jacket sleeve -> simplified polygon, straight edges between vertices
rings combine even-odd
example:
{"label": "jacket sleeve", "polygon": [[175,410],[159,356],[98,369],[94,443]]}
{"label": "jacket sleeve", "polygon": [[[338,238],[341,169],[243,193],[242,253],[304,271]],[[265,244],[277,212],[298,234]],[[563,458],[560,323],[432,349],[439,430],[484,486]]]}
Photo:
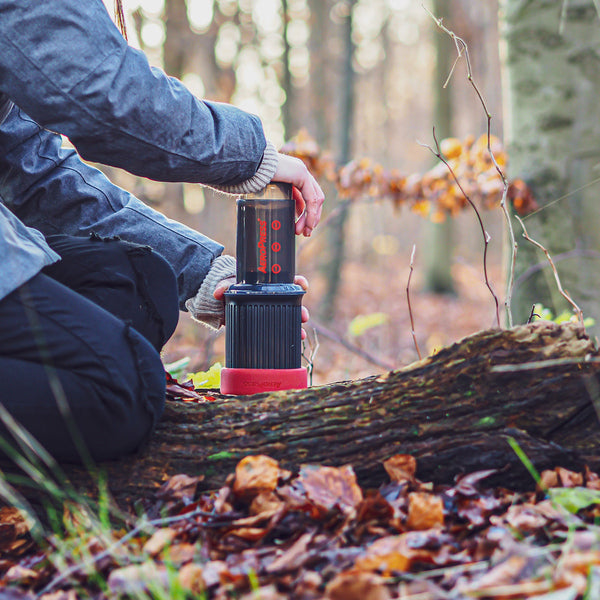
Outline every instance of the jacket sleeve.
{"label": "jacket sleeve", "polygon": [[127,240],[153,247],[171,264],[177,276],[181,309],[185,310],[185,301],[194,296],[209,270],[212,262],[224,250],[221,245],[193,230],[167,218],[122,189],[114,185],[98,170],[82,162],[74,151],[61,148],[61,137],[42,128],[15,106],[0,128],[0,201],[27,225],[45,234],[64,233],[75,235],[87,235],[93,231],[102,236],[118,235]]}
{"label": "jacket sleeve", "polygon": [[196,182],[219,186],[237,184],[252,177],[260,165],[266,143],[261,123],[257,117],[225,104],[202,101],[193,96],[179,81],[150,66],[144,54],[130,47],[113,24],[101,0],[0,0],[0,89],[37,122],[46,128],[67,136],[83,158],[125,169],[137,175],[163,181]]}

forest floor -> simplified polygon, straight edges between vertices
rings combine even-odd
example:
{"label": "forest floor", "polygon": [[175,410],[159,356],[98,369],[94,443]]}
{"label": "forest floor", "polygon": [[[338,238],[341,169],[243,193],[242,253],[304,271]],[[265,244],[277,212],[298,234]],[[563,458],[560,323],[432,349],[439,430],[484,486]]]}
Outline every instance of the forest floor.
{"label": "forest floor", "polygon": [[[97,507],[69,502],[40,524],[10,504],[0,508],[0,600],[111,600],[115,598],[174,600],[286,600],[460,600],[485,599],[592,600],[600,597],[600,477],[592,472],[574,473],[560,468],[542,473],[540,482],[528,492],[486,487],[487,472],[471,473],[446,486],[416,480],[414,458],[398,454],[384,463],[390,481],[376,490],[361,489],[350,465],[340,468],[306,464],[296,474],[284,470],[270,457],[249,457],[241,461],[222,488],[211,493],[196,491],[199,480],[182,473],[168,480],[154,498],[140,498],[137,507],[144,517],[112,513],[102,501]],[[335,318],[326,324],[327,329],[373,358],[369,360],[322,334],[314,360],[314,384],[358,378],[387,370],[385,365],[402,366],[417,360],[406,296],[408,267],[395,268],[393,259],[384,271],[359,263],[347,265]],[[411,302],[417,341],[423,356],[495,324],[494,302],[475,267],[454,264],[455,296],[424,293],[418,272],[411,284]],[[166,363],[188,357],[188,371],[203,370],[222,357],[223,335],[211,333],[184,317],[163,355]],[[356,316],[387,314],[384,322],[352,337],[348,329]],[[308,273],[312,286],[305,303],[316,316],[324,285],[318,273]],[[500,281],[500,268],[491,266],[492,281]],[[314,334],[309,321],[306,328],[311,338]]]}

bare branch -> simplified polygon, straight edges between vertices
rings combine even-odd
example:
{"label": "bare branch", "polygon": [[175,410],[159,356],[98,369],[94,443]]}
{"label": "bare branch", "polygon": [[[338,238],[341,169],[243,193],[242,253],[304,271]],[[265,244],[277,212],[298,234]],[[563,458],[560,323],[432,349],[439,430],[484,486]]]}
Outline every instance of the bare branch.
{"label": "bare branch", "polygon": [[406,290],[408,308],[411,326],[411,332],[416,350],[419,360],[421,360],[422,356],[420,351],[416,337],[413,315],[410,298],[410,284],[414,268],[413,268],[415,252],[416,252],[416,245],[413,245],[410,261],[410,270],[407,283]]}
{"label": "bare branch", "polygon": [[433,132],[433,136],[436,148],[434,150],[431,146],[425,145],[439,160],[445,164],[456,184],[467,201],[473,209],[476,215],[482,234],[484,242],[483,263],[484,277],[486,286],[491,293],[495,303],[495,308],[497,325],[500,329],[499,303],[498,298],[493,289],[489,278],[487,264],[487,256],[490,238],[489,234],[486,230],[480,213],[474,202],[471,199],[462,186],[450,164],[442,153],[436,136],[434,127]]}
{"label": "bare branch", "polygon": [[314,361],[318,352],[320,345],[318,337],[317,330],[313,327],[314,343],[307,337],[309,341],[308,346],[310,349],[310,353],[307,357],[306,352],[306,340],[303,340],[303,346],[302,357],[306,360],[308,368],[309,386],[313,386]]}
{"label": "bare branch", "polygon": [[529,236],[524,224],[518,215],[515,216],[523,228],[523,234],[524,238],[541,250],[543,251],[552,269],[557,286],[560,293],[571,305],[576,313],[581,325],[584,326],[583,313],[579,306],[575,303],[566,290],[563,289],[556,267],[547,249]]}
{"label": "bare branch", "polygon": [[[503,181],[503,191],[501,204],[508,230],[511,247],[511,257],[508,274],[506,295],[504,303],[509,327],[513,326],[511,305],[514,286],[514,277],[517,248],[509,210],[506,201],[508,190],[508,181],[497,161],[491,147],[491,115],[482,94],[473,79],[468,47],[465,41],[443,25],[443,20],[435,17],[425,6],[424,8],[436,23],[438,27],[452,38],[457,50],[457,58],[444,87],[446,86],[459,59],[464,55],[467,69],[467,78],[474,90],[486,115],[487,123],[487,150],[496,170]],[[472,201],[468,198],[469,203],[473,206]],[[490,289],[496,300],[494,292]],[[484,257],[484,269],[486,261]],[[486,284],[488,283],[486,273]],[[498,314],[498,325],[500,325]]]}
{"label": "bare branch", "polygon": [[341,345],[351,352],[361,357],[375,365],[388,370],[393,370],[397,366],[373,355],[353,344],[328,328],[318,323],[311,319],[314,329],[322,336]]}

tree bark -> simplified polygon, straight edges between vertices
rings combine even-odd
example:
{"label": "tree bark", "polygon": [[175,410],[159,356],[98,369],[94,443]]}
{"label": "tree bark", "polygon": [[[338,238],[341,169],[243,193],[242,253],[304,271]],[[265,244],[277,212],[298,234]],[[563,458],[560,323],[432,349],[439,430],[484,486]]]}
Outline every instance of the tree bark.
{"label": "tree bark", "polygon": [[[563,287],[582,308],[586,316],[594,317],[598,323],[590,330],[595,334],[599,332],[600,300],[597,291],[600,284],[600,240],[597,166],[599,158],[600,104],[597,100],[600,93],[600,33],[596,3],[592,0],[574,0],[567,3],[554,3],[541,0],[503,0],[503,36],[506,50],[505,54],[507,135],[511,178],[522,178],[527,182],[542,210],[528,219],[526,223],[529,234],[546,248],[555,260]],[[515,222],[515,232],[520,240],[517,257],[515,288],[512,301],[515,322],[525,322],[533,303],[540,302],[557,312],[571,308],[558,292],[550,266],[542,253],[520,236],[521,226]]]}
{"label": "tree bark", "polygon": [[[270,393],[244,397],[221,397],[201,403],[169,401],[163,418],[147,448],[138,455],[100,465],[110,489],[118,504],[150,496],[169,477],[178,473],[204,477],[200,485],[207,490],[219,488],[240,459],[249,454],[266,454],[278,460],[283,467],[293,469],[304,463],[352,464],[362,485],[376,486],[387,480],[381,462],[397,453],[410,453],[417,458],[419,479],[446,483],[458,474],[487,468],[499,470],[489,482],[519,488],[533,487],[534,481],[507,442],[512,436],[537,468],[600,466],[599,422],[594,403],[599,397],[600,354],[580,327],[542,322],[506,330],[489,330],[467,338],[429,358],[381,376],[301,390]],[[64,467],[75,488],[91,489],[90,474],[80,467]]]}

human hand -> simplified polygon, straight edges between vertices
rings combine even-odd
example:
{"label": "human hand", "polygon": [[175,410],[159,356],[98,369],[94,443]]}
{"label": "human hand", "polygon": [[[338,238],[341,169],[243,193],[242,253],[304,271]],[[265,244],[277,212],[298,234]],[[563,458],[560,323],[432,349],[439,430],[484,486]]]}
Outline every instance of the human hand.
{"label": "human hand", "polygon": [[272,181],[289,183],[293,184],[293,195],[296,205],[297,220],[295,226],[295,234],[309,237],[321,218],[322,207],[324,200],[324,195],[321,188],[302,160],[279,152],[277,169]]}
{"label": "human hand", "polygon": [[[224,303],[224,295],[230,286],[234,284],[236,280],[235,277],[230,277],[221,281],[216,287],[213,294],[216,300],[223,301]],[[305,291],[307,291],[309,286],[308,281],[304,276],[296,275],[294,279],[294,283],[300,286]],[[306,323],[309,318],[309,311],[305,306],[301,306],[301,322]],[[304,329],[302,329],[301,334],[302,340],[306,339],[306,333]]]}

